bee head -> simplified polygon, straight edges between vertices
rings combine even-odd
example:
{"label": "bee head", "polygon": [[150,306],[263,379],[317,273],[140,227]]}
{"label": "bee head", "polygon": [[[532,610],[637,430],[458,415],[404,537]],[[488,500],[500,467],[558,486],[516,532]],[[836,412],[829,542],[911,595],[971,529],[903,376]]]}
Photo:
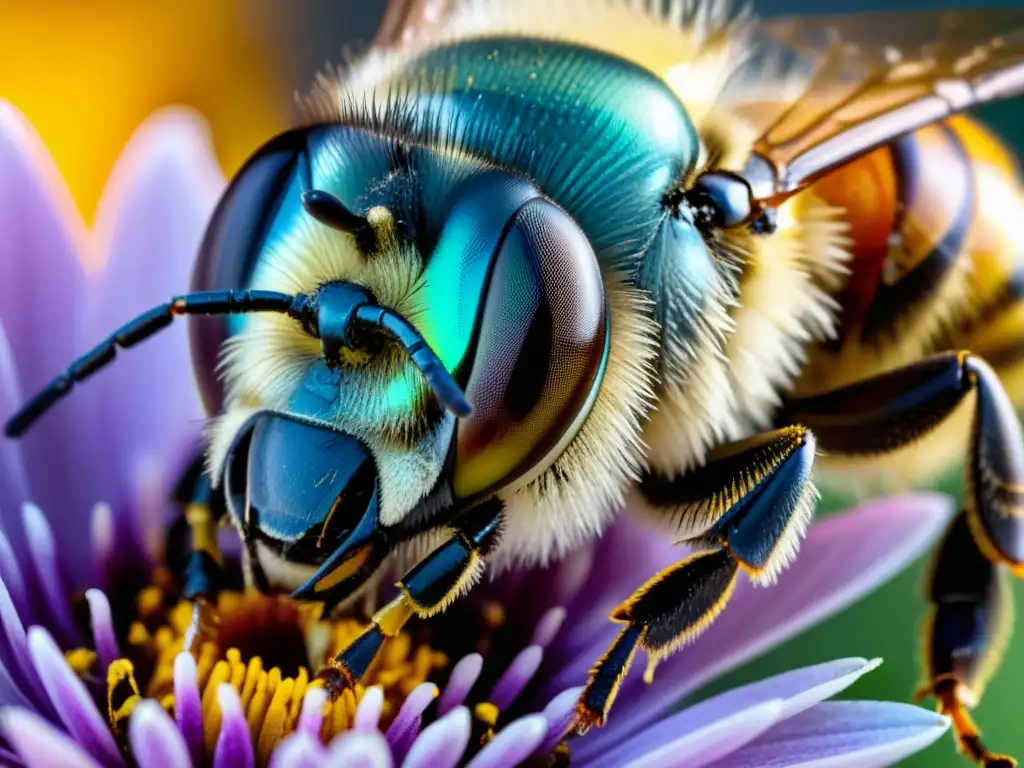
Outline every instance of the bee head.
{"label": "bee head", "polygon": [[514,492],[545,472],[573,440],[594,405],[609,355],[609,321],[602,275],[591,245],[577,224],[529,180],[511,172],[337,124],[287,133],[263,147],[233,179],[214,213],[201,248],[191,293],[174,298],[167,315],[196,314],[192,327],[195,370],[212,414],[207,468],[266,583],[320,593],[364,578],[394,546],[489,496]]}

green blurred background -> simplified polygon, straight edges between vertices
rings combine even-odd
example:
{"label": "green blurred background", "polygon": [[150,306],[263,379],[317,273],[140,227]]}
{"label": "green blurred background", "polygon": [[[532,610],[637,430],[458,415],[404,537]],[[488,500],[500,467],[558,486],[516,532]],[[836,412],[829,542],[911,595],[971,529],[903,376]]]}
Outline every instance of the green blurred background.
{"label": "green blurred background", "polygon": [[[0,0],[0,98],[14,103],[33,122],[53,154],[86,220],[90,220],[108,171],[130,133],[151,111],[167,104],[190,104],[207,116],[224,170],[229,174],[266,138],[289,124],[294,114],[294,92],[305,90],[326,61],[337,62],[346,48],[370,38],[382,11],[384,0],[176,0]],[[845,656],[884,657],[885,664],[846,693],[851,697],[906,700],[919,682],[917,630],[925,607],[920,595],[925,564],[923,560],[889,584],[838,617],[717,682],[700,696],[792,667]],[[1024,673],[1024,636],[1022,632],[976,713],[991,747],[1024,757],[1024,709],[1020,699]],[[755,5],[764,16],[817,11],[854,11],[941,7],[928,0],[877,2],[802,0],[763,0]],[[980,115],[1024,151],[1024,101],[986,108]],[[948,737],[907,764],[921,768],[953,768],[967,764],[955,756]],[[823,514],[851,502],[827,491]],[[942,489],[959,494],[959,473],[950,473]],[[1015,590],[1018,612],[1024,611],[1024,585]],[[990,1],[984,5],[1019,6],[1022,2]],[[942,7],[970,7],[970,2],[944,3]]]}

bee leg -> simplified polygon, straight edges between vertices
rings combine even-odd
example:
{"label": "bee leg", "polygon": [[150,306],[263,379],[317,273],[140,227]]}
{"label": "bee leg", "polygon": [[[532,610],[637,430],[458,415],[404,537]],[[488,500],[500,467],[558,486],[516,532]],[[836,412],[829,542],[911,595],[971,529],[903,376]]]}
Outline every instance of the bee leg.
{"label": "bee leg", "polygon": [[335,697],[346,688],[352,688],[363,676],[387,638],[397,636],[412,617],[427,618],[443,611],[470,588],[483,566],[483,559],[497,544],[500,539],[504,505],[497,499],[491,499],[467,511],[454,520],[450,537],[407,572],[398,583],[400,594],[373,616],[370,626],[346,648],[339,652],[317,676],[330,694]]}
{"label": "bee leg", "polygon": [[[960,578],[998,583],[1004,570],[1024,579],[1024,435],[1014,409],[997,375],[982,359],[967,352],[944,353],[828,393],[793,401],[787,409],[813,428],[826,451],[842,454],[879,454],[904,446],[923,436],[945,419],[970,393],[976,395],[965,491],[965,510],[943,546],[989,562],[988,570],[977,564],[972,571],[941,557],[935,572],[935,584],[947,585],[962,567]],[[958,593],[932,585],[934,666],[956,649],[939,646],[951,640],[937,637],[939,632],[982,633],[968,642],[965,654],[984,650],[989,623],[1004,609],[989,592],[978,587],[962,601],[952,599]],[[969,681],[959,679],[967,670],[958,667],[938,681],[933,669],[931,689],[936,695],[939,709],[954,714],[962,748],[969,753],[981,749],[976,730],[963,708],[971,702]],[[984,677],[993,673],[1001,653],[984,653]],[[994,766],[1012,765],[1001,758],[992,758]],[[973,756],[986,765],[984,751]],[[972,680],[976,695],[981,695],[977,679]],[[965,544],[968,533],[974,544]]]}
{"label": "bee leg", "polygon": [[966,505],[968,525],[982,554],[992,562],[1005,563],[1016,576],[1024,578],[1024,437],[1015,411],[996,373],[980,358],[964,351],[941,354],[831,392],[790,402],[788,409],[814,430],[824,450],[838,454],[881,454],[908,445],[940,424],[970,393],[976,396],[967,472]]}
{"label": "bee leg", "polygon": [[983,555],[972,536],[966,512],[961,512],[951,525],[935,559],[927,587],[931,607],[926,626],[925,662],[928,681],[918,693],[917,699],[931,694],[936,698],[938,710],[951,718],[959,750],[978,764],[987,768],[1010,768],[1017,763],[1011,757],[990,753],[982,742],[979,730],[966,710],[979,700],[988,677],[998,665],[1005,651],[1013,621],[1013,603],[1005,566],[992,562]]}
{"label": "bee leg", "polygon": [[184,649],[197,653],[202,642],[216,636],[218,621],[215,604],[223,577],[223,558],[217,541],[216,528],[226,510],[203,468],[203,457],[199,456],[192,463],[179,482],[174,496],[184,508],[183,516],[191,536],[190,552],[184,571],[184,596],[194,604],[191,621],[184,640]]}
{"label": "bee leg", "polygon": [[649,476],[639,486],[649,503],[680,516],[681,525],[688,526],[685,537],[706,547],[653,577],[615,610],[610,619],[627,625],[593,669],[576,709],[577,731],[604,724],[619,687],[639,647],[649,656],[644,680],[651,682],[656,663],[699,636],[714,620],[729,600],[738,572],[744,569],[755,582],[768,585],[795,555],[800,540],[812,514],[816,495],[809,478],[816,443],[806,427],[793,426],[725,447],[712,454],[705,466],[673,480]]}

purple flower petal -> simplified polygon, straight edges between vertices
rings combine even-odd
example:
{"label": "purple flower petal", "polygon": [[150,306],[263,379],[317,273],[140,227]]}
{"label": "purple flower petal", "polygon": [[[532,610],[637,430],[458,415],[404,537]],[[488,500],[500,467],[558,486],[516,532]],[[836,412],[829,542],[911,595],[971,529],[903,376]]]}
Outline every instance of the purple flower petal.
{"label": "purple flower petal", "polygon": [[691,732],[684,727],[661,731],[645,739],[636,738],[588,763],[596,768],[611,768],[628,763],[636,768],[670,768],[677,766],[700,768],[732,753],[760,736],[777,723],[783,711],[783,702],[778,699],[770,699],[712,721]]}
{"label": "purple flower petal", "polygon": [[25,503],[22,509],[22,523],[31,558],[35,580],[39,587],[55,632],[67,646],[78,646],[78,633],[75,627],[60,569],[56,545],[51,528],[41,510],[35,504]]}
{"label": "purple flower petal", "polygon": [[569,605],[585,586],[593,568],[595,555],[593,547],[584,547],[570,554],[559,564],[554,577],[549,584],[551,603],[558,605]]}
{"label": "purple flower petal", "polygon": [[366,689],[357,707],[352,728],[358,731],[377,731],[384,704],[383,689],[379,686],[372,686]]}
{"label": "purple flower petal", "polygon": [[103,767],[63,733],[35,714],[15,707],[3,709],[0,718],[0,729],[28,768],[101,768]]}
{"label": "purple flower petal", "polygon": [[346,766],[346,768],[391,768],[394,764],[387,741],[377,732],[367,732],[347,731],[336,737],[331,743],[326,764],[333,766]]}
{"label": "purple flower petal", "polygon": [[467,768],[513,768],[532,754],[546,735],[548,727],[547,721],[543,715],[531,715],[514,721],[499,732],[468,764]]}
{"label": "purple flower petal", "polygon": [[0,765],[7,766],[10,768],[24,768],[25,765],[21,759],[13,752],[3,747],[0,747]]}
{"label": "purple flower petal", "polygon": [[[3,702],[3,706],[12,706],[34,711],[41,710],[37,703],[27,698],[25,686],[11,677],[11,672],[4,664],[0,662],[0,702]],[[49,712],[49,704],[47,700],[47,712]]]}
{"label": "purple flower petal", "polygon": [[[86,282],[81,258],[88,258],[88,236],[69,192],[41,140],[25,118],[9,104],[0,101],[0,317],[16,364],[18,389],[27,398],[65,369],[83,349],[76,346],[75,333]],[[63,540],[73,544],[84,540],[90,507],[98,500],[109,456],[96,449],[95,413],[66,401],[42,418],[19,443],[31,495],[17,501],[31,500],[62,520],[58,527]],[[91,573],[83,546],[68,550],[69,571],[77,584]],[[12,526],[6,529],[16,547],[21,545],[16,506],[5,513]]]}
{"label": "purple flower petal", "polygon": [[418,733],[422,718],[422,714],[438,695],[437,686],[432,683],[424,683],[417,686],[404,701],[397,715],[385,734],[388,743],[394,748],[400,739],[404,739],[409,732]]}
{"label": "purple flower petal", "polygon": [[790,671],[731,690],[668,717],[638,733],[621,744],[605,749],[597,742],[581,743],[574,756],[583,760],[600,757],[602,761],[610,757],[645,753],[654,744],[670,743],[681,734],[688,736],[711,726],[738,711],[747,709],[768,701],[778,701],[780,708],[776,718],[779,721],[789,718],[842,691],[862,676],[878,667],[881,660],[844,659]]}
{"label": "purple flower petal", "polygon": [[529,645],[534,646],[539,646],[543,648],[549,645],[557,635],[563,624],[567,614],[566,610],[562,606],[557,606],[548,610],[537,623]]}
{"label": "purple flower petal", "polygon": [[[586,673],[605,648],[601,648],[596,657],[592,655],[596,645],[607,645],[604,641],[594,644],[598,635],[607,638],[609,643],[617,632],[608,620],[609,613],[633,591],[663,567],[685,556],[685,550],[673,546],[663,534],[640,521],[626,518],[621,520],[597,543],[593,558],[594,563],[614,563],[616,567],[602,567],[592,568],[572,604],[567,605],[573,631],[560,638],[560,655],[574,659],[566,668],[566,676],[550,681],[549,693],[553,694],[570,686],[586,682]],[[583,671],[584,677],[580,679],[575,666]]]}
{"label": "purple flower petal", "polygon": [[[96,213],[94,229],[94,251],[106,257],[106,266],[91,286],[77,335],[81,347],[91,346],[136,315],[188,289],[195,256],[207,221],[226,182],[216,165],[205,122],[193,112],[177,107],[156,112],[136,130],[115,164]],[[193,378],[185,323],[180,323],[118,357],[118,362],[89,382],[89,397],[101,423],[118,424],[117,430],[105,431],[105,459],[115,465],[116,477],[135,478],[140,462],[164,460],[174,449],[197,433],[203,415]],[[112,486],[104,489],[117,514],[133,499],[124,495],[126,488]]]}
{"label": "purple flower petal", "polygon": [[438,695],[437,686],[432,683],[423,683],[413,690],[403,703],[396,718],[386,732],[386,738],[396,762],[401,762],[408,752],[420,731],[423,713]]}
{"label": "purple flower petal", "polygon": [[117,547],[118,537],[113,517],[113,513],[109,505],[103,502],[99,502],[92,508],[89,539],[93,558],[93,568],[97,576],[97,583],[103,588],[107,588],[109,584],[108,580],[112,574],[116,572],[118,565],[116,558],[118,552],[124,552],[130,548],[126,546]]}
{"label": "purple flower petal", "polygon": [[813,764],[814,768],[873,768],[893,765],[936,741],[949,727],[948,719],[925,709],[904,704],[857,701],[853,702],[824,702],[785,722],[715,765],[721,768],[762,768],[766,766],[793,766]]}
{"label": "purple flower petal", "polygon": [[140,766],[160,766],[164,768],[192,768],[192,764],[186,744],[171,718],[155,700],[142,700],[136,705],[131,715],[128,734],[133,756]]}
{"label": "purple flower petal", "polygon": [[82,292],[85,274],[79,256],[87,252],[88,235],[68,189],[42,141],[25,117],[7,102],[0,102],[0,228],[0,316],[19,367],[19,376],[23,391],[41,386],[68,363],[71,347],[65,334],[54,333],[52,309],[59,306],[65,313],[76,306]]}
{"label": "purple flower petal", "polygon": [[[17,441],[6,439],[0,441],[0,528],[14,535],[16,544],[23,545],[20,523],[17,514],[22,502],[29,498],[29,487],[20,446]],[[14,361],[2,322],[0,322],[0,423],[5,423],[11,417],[24,401],[17,379],[17,374]]]}
{"label": "purple flower petal", "polygon": [[221,716],[221,726],[214,753],[213,768],[253,768],[255,762],[252,742],[250,733],[238,694],[229,683],[221,683],[218,688],[217,695]]}
{"label": "purple flower petal", "polygon": [[706,721],[717,718],[742,706],[774,698],[783,700],[782,719],[787,719],[844,690],[864,675],[878,668],[881,664],[881,659],[868,660],[856,658],[838,660],[793,670],[731,690],[688,709],[692,717],[698,714]]}
{"label": "purple flower petal", "polygon": [[412,745],[401,768],[453,768],[458,765],[468,745],[471,733],[471,718],[467,708],[459,706],[424,729]]}
{"label": "purple flower petal", "polygon": [[[622,733],[637,733],[687,694],[707,681],[743,663],[854,602],[904,568],[940,534],[954,509],[950,498],[936,494],[918,494],[869,503],[857,509],[825,519],[811,527],[799,558],[782,574],[776,587],[758,588],[743,580],[738,584],[733,598],[718,620],[691,646],[662,663],[652,685],[645,685],[639,675],[631,676],[624,682],[607,728],[592,731],[580,741],[600,750],[617,741]],[[574,679],[585,682],[588,665],[601,655],[615,631],[613,626],[594,646],[586,663],[574,660]]]}
{"label": "purple flower petal", "polygon": [[[127,553],[120,555],[129,563],[135,562],[147,569],[151,568],[153,563],[159,562],[159,555],[165,543],[170,512],[168,500],[172,491],[172,484],[167,475],[166,455],[160,459],[151,454],[137,454],[127,475],[133,493],[128,498],[127,515],[118,515],[119,519],[127,516],[127,520],[116,519],[115,524],[123,530],[131,530],[131,541],[140,541],[140,548],[133,558]],[[119,541],[118,546],[123,548],[125,544]],[[174,484],[179,480],[180,476],[173,479]]]}
{"label": "purple flower petal", "polygon": [[42,627],[32,627],[28,633],[28,648],[47,695],[68,731],[83,748],[105,765],[123,766],[123,760],[103,718],[97,710],[88,691],[67,664],[60,650],[50,634]]}
{"label": "purple flower petal", "polygon": [[456,707],[462,704],[479,677],[483,664],[483,659],[480,654],[474,653],[466,656],[459,660],[453,668],[445,688],[438,702],[438,715],[443,716]]}
{"label": "purple flower petal", "polygon": [[549,702],[542,713],[548,724],[548,729],[544,739],[534,752],[535,757],[549,754],[567,734],[574,722],[576,706],[583,687],[578,687],[564,691]]}
{"label": "purple flower petal", "polygon": [[326,759],[327,752],[315,738],[304,732],[294,732],[283,739],[274,751],[269,762],[269,768],[329,768]]}
{"label": "purple flower petal", "polygon": [[111,609],[105,594],[101,590],[91,589],[86,592],[86,597],[89,607],[93,639],[93,644],[102,667],[106,668],[119,657],[119,652],[112,619]]}
{"label": "purple flower petal", "polygon": [[10,543],[6,536],[0,533],[0,578],[6,586],[12,602],[17,613],[23,622],[31,622],[33,615],[27,589],[21,569]]}
{"label": "purple flower petal", "polygon": [[327,692],[321,688],[312,688],[305,693],[298,723],[296,729],[317,741],[322,726],[324,706],[327,700]]}
{"label": "purple flower petal", "polygon": [[175,658],[173,672],[173,685],[175,701],[175,717],[178,728],[181,732],[193,761],[198,765],[202,758],[204,747],[203,724],[201,701],[198,685],[197,668],[196,661],[190,653],[182,651]]}
{"label": "purple flower petal", "polygon": [[25,629],[6,589],[6,584],[0,580],[0,638],[0,657],[6,672],[15,688],[43,714],[50,715],[54,712],[41,688],[41,683],[35,671],[28,649]]}
{"label": "purple flower petal", "polygon": [[516,699],[535,674],[543,659],[543,648],[536,646],[529,646],[518,653],[509,667],[493,687],[489,699],[499,710],[506,710]]}

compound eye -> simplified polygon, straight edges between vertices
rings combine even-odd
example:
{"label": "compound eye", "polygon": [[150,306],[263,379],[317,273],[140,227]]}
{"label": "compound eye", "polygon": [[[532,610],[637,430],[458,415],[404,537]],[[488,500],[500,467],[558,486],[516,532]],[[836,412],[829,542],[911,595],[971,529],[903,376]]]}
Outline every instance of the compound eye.
{"label": "compound eye", "polygon": [[[298,173],[303,172],[300,161],[305,151],[310,129],[299,129],[279,135],[257,151],[234,177],[218,204],[207,227],[193,273],[191,289],[196,291],[233,289],[247,285],[257,258],[273,224],[274,218],[290,191],[299,189]],[[210,412],[217,412],[223,399],[223,385],[216,372],[222,343],[229,334],[231,321],[227,318],[191,318],[190,333],[196,372],[204,402]]]}
{"label": "compound eye", "polygon": [[723,171],[715,171],[702,174],[684,196],[685,205],[689,207],[698,226],[725,229],[741,226],[750,220],[754,208],[751,189],[747,182],[737,175]]}
{"label": "compound eye", "polygon": [[551,465],[575,436],[593,405],[605,368],[608,348],[607,316],[603,280],[589,241],[569,216],[547,200],[538,197],[519,208],[499,248],[488,285],[467,392],[475,413],[459,423],[453,486],[457,497],[464,498],[529,481]]}

